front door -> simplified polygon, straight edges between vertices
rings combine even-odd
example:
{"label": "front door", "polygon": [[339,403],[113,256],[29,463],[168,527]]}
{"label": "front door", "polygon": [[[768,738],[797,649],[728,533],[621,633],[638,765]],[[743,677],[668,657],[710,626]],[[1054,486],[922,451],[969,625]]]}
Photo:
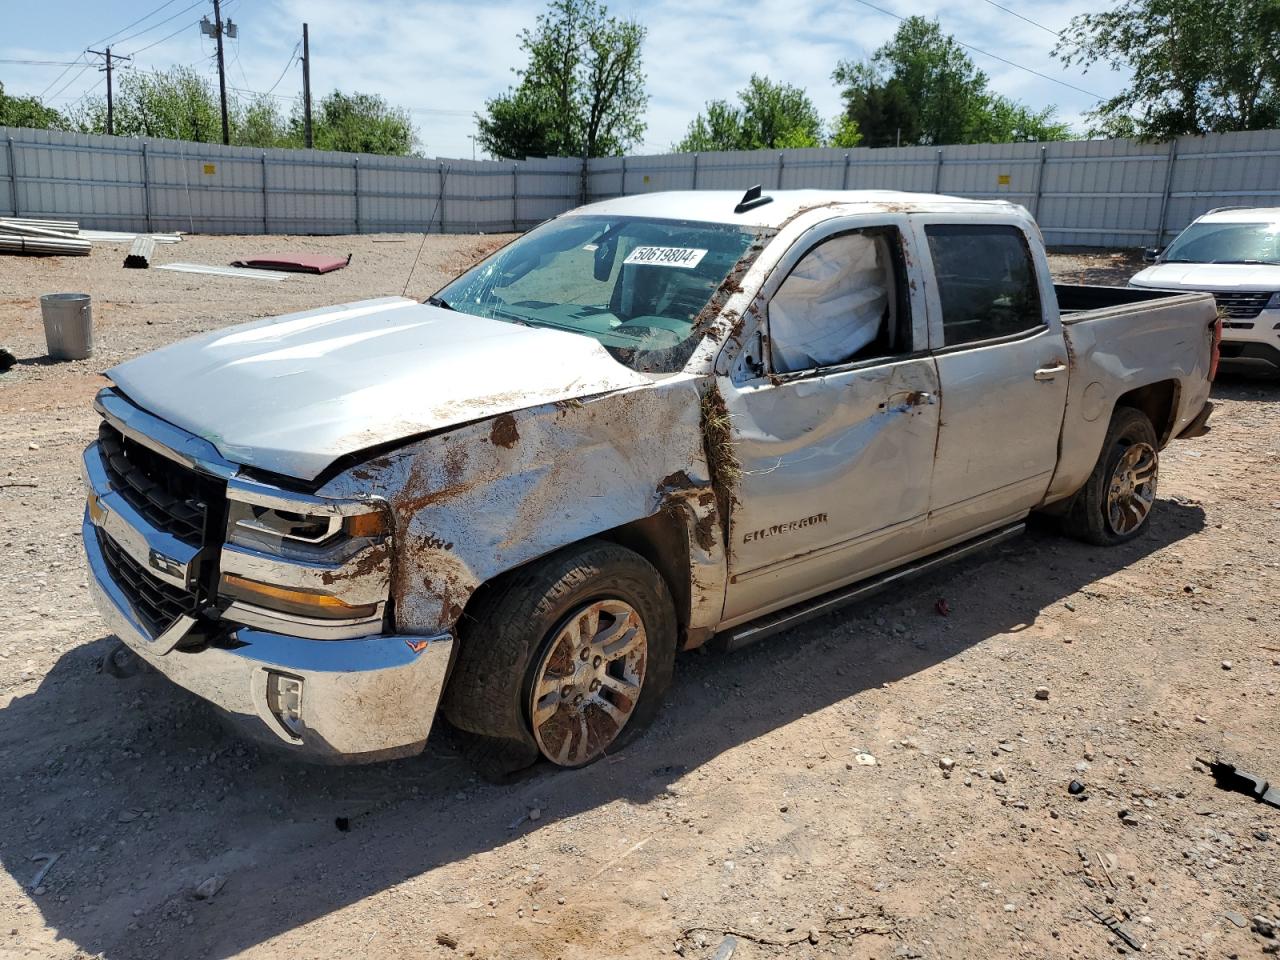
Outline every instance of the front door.
{"label": "front door", "polygon": [[934,472],[928,538],[935,548],[1020,517],[1042,500],[1056,467],[1068,378],[1068,359],[1046,262],[1036,257],[1022,225],[1011,223],[924,223],[918,224],[931,256],[936,282],[930,293],[931,327],[941,389],[941,421]]}
{"label": "front door", "polygon": [[724,619],[729,626],[867,576],[918,550],[925,527],[938,422],[938,382],[935,364],[928,352],[923,298],[906,265],[918,261],[906,221],[874,224],[826,223],[781,263],[763,292],[768,304],[759,360],[717,380],[728,416],[731,449],[739,464],[730,521],[729,578]]}

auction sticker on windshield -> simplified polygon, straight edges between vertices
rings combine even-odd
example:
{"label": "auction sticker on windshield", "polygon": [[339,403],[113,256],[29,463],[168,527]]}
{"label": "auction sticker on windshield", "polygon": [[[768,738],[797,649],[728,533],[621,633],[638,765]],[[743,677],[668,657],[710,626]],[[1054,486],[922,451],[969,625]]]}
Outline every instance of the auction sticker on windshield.
{"label": "auction sticker on windshield", "polygon": [[653,265],[687,268],[695,268],[709,251],[702,249],[648,246],[638,246],[624,260],[624,264]]}

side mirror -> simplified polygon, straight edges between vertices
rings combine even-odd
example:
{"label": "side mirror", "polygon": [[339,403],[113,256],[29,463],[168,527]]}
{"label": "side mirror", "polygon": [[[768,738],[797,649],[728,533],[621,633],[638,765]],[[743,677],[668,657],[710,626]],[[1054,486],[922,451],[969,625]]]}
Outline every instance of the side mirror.
{"label": "side mirror", "polygon": [[1146,263],[1156,263],[1162,251],[1162,249],[1158,247],[1149,247],[1143,249],[1143,261]]}

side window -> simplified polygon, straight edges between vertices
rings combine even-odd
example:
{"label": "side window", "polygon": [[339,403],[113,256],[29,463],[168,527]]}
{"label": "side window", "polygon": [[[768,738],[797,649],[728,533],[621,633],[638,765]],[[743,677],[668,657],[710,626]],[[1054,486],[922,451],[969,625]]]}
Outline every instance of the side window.
{"label": "side window", "polygon": [[768,315],[772,369],[777,373],[789,373],[911,352],[911,325],[899,231],[894,228],[874,228],[841,234],[823,241],[804,254],[770,300]]}
{"label": "side window", "polygon": [[927,225],[925,229],[934,266],[943,318],[944,345],[952,346],[1022,333],[1043,326],[1044,319],[1035,269],[1026,237],[1019,228],[1009,225],[947,225]]}

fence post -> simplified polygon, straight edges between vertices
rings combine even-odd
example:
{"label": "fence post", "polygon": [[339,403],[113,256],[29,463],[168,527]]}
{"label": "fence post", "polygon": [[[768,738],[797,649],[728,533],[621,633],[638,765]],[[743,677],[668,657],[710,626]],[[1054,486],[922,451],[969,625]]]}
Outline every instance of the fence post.
{"label": "fence post", "polygon": [[1043,146],[1040,149],[1040,162],[1038,166],[1035,193],[1032,213],[1034,218],[1038,220],[1043,192],[1043,182],[1047,157],[1047,148]]}
{"label": "fence post", "polygon": [[7,140],[9,176],[10,182],[11,203],[14,218],[20,216],[18,204],[17,174],[15,154],[15,149],[13,137],[9,136]]}
{"label": "fence post", "polygon": [[357,155],[353,161],[354,185],[354,196],[355,208],[354,213],[355,231],[356,235],[361,233],[360,198],[360,171],[359,156]]}
{"label": "fence post", "polygon": [[263,210],[263,235],[269,234],[268,221],[268,196],[267,173],[267,159],[265,151],[261,155],[262,202]]}
{"label": "fence post", "polygon": [[692,184],[691,189],[695,191],[698,189],[698,178],[699,156],[696,152],[693,156],[692,179]]}
{"label": "fence post", "polygon": [[850,156],[847,152],[843,158],[842,190],[848,190],[848,184],[850,164]]}
{"label": "fence post", "polygon": [[1172,179],[1177,158],[1177,151],[1178,137],[1170,140],[1166,173],[1159,216],[1158,232],[1156,238],[1156,247],[1163,247],[1167,223],[1167,214],[1171,196]]}
{"label": "fence post", "polygon": [[784,165],[784,154],[780,153],[778,157],[777,182],[776,189],[782,190],[782,188]]}
{"label": "fence post", "polygon": [[144,209],[146,229],[149,233],[153,231],[152,213],[149,189],[149,171],[147,143],[144,139],[141,143],[142,186],[144,193]]}
{"label": "fence post", "polygon": [[447,180],[447,175],[445,163],[442,160],[439,165],[439,196],[438,205],[440,213],[439,227],[439,231],[442,236],[445,232],[446,215],[445,192]]}
{"label": "fence post", "polygon": [[518,185],[518,178],[519,170],[518,163],[513,163],[513,168],[512,175],[513,179],[512,196],[512,232],[519,232],[518,203],[519,194]]}
{"label": "fence post", "polygon": [[620,188],[619,193],[623,196],[627,195],[626,185],[627,181],[627,158],[625,155],[622,159],[621,173]]}
{"label": "fence post", "polygon": [[940,191],[940,186],[943,163],[943,151],[940,147],[937,151],[937,161],[934,174],[934,178],[933,193],[937,195]]}

